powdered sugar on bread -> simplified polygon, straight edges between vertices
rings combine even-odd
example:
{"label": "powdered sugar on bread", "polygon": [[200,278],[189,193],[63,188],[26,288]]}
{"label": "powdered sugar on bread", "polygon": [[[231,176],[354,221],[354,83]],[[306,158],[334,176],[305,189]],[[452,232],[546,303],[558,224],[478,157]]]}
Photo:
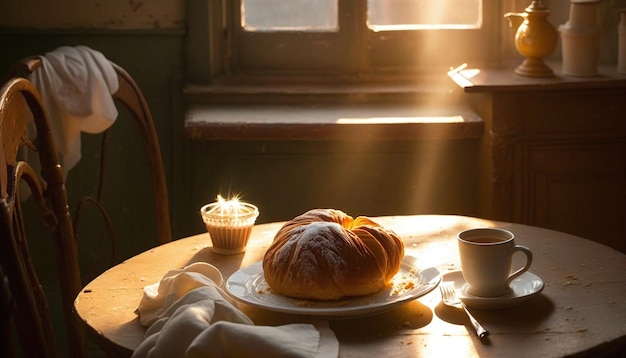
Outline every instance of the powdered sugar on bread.
{"label": "powdered sugar on bread", "polygon": [[404,253],[402,241],[392,232],[365,218],[354,219],[341,211],[333,209],[315,209],[301,215],[286,223],[277,234],[273,243],[265,254],[263,265],[266,280],[272,289],[286,296],[309,299],[338,299],[342,297],[364,295],[376,292],[383,288],[398,271],[400,262]]}

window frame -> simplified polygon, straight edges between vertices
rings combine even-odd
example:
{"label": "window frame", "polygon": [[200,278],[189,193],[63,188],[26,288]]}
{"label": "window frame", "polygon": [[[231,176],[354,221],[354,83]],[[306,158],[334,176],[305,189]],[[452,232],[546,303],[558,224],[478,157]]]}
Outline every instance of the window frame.
{"label": "window frame", "polygon": [[[499,0],[483,0],[483,25],[481,29],[452,29],[373,32],[366,25],[366,0],[339,0],[339,26],[344,30],[338,34],[322,32],[246,32],[241,28],[239,19],[240,13],[239,0],[188,0],[188,19],[189,23],[188,42],[189,55],[188,60],[189,78],[192,82],[209,83],[219,79],[227,80],[261,79],[265,77],[292,79],[296,78],[327,77],[337,78],[380,77],[403,75],[417,75],[434,70],[441,71],[468,61],[480,65],[494,64],[498,59],[499,31],[494,30],[503,24],[500,20],[501,7]],[[445,50],[448,54],[444,59],[440,54]],[[357,15],[351,12],[357,8]]]}
{"label": "window frame", "polygon": [[494,62],[497,39],[494,29],[494,0],[483,0],[483,26],[479,29],[422,29],[416,30],[374,31],[367,26],[367,8],[365,0],[339,0],[339,33],[309,32],[248,32],[239,27],[240,8],[237,1],[230,2],[231,28],[233,49],[232,68],[235,73],[303,73],[341,75],[351,75],[417,72],[459,65],[463,61],[471,61],[485,63]]}
{"label": "window frame", "polygon": [[[368,29],[366,23],[366,0],[339,0],[339,26],[347,29],[329,43],[331,35],[319,32],[303,33],[296,32],[270,33],[261,32],[245,33],[239,29],[239,0],[188,0],[187,65],[187,82],[198,84],[279,81],[295,82],[337,79],[352,81],[375,78],[427,78],[429,73],[446,71],[452,67],[467,63],[477,66],[488,66],[498,63],[500,54],[503,21],[501,15],[504,7],[499,0],[484,0],[483,27],[478,29],[391,31],[375,32]],[[359,9],[356,22],[362,25],[358,28],[349,28],[345,19],[353,9]],[[315,56],[303,50],[304,39],[319,46],[313,48]],[[418,58],[418,62],[402,62],[395,59]],[[336,49],[350,48],[355,50],[337,54]],[[442,52],[451,50],[449,56],[441,57]],[[275,58],[288,60],[272,62]],[[419,46],[425,43],[429,46]]]}

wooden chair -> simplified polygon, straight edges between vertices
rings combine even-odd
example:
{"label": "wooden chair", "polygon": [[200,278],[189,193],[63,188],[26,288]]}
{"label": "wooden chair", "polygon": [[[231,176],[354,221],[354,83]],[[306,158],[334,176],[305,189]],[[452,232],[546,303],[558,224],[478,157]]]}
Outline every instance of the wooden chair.
{"label": "wooden chair", "polygon": [[[150,110],[141,90],[134,80],[123,68],[112,62],[113,67],[118,76],[119,87],[113,98],[128,110],[140,131],[147,157],[153,195],[154,199],[158,245],[172,241],[171,226],[168,194],[162,157],[159,141]],[[81,198],[73,216],[76,239],[80,242],[80,223],[84,209],[90,204],[95,206],[100,213],[106,224],[114,246],[116,241],[114,225],[105,207],[103,197],[107,159],[107,147],[110,135],[110,129],[103,133],[100,150],[101,154],[97,193],[86,195]],[[41,58],[33,56],[25,58],[15,64],[11,72],[15,75],[27,77],[41,66]]]}
{"label": "wooden chair", "polygon": [[[155,223],[157,231],[157,245],[172,241],[171,227],[168,194],[160,145],[150,110],[140,88],[129,74],[121,66],[111,63],[118,76],[119,87],[113,98],[129,112],[139,130],[146,153],[153,197],[154,197]],[[102,134],[100,149],[100,158],[97,188],[96,192],[82,196],[76,205],[72,206],[73,216],[72,225],[74,241],[80,248],[81,242],[81,230],[88,230],[88,224],[81,226],[81,220],[86,216],[82,215],[88,207],[95,208],[105,223],[110,237],[113,249],[110,259],[115,260],[116,230],[104,203],[104,189],[106,180],[107,152],[111,130],[109,129]],[[9,78],[14,77],[26,78],[41,66],[42,62],[39,57],[33,56],[19,60],[9,72]],[[63,292],[64,308],[66,312],[72,312],[73,300],[82,287],[80,275],[77,282],[61,287]],[[72,261],[66,264],[80,266],[77,256],[67,259]],[[76,319],[67,313],[65,320],[74,326]],[[83,279],[89,279],[91,273],[85,274],[83,267]],[[77,332],[68,332],[69,338],[75,337]],[[92,335],[97,338],[98,334]]]}
{"label": "wooden chair", "polygon": [[[84,340],[80,324],[73,316],[73,300],[82,287],[77,256],[77,248],[68,206],[64,178],[50,130],[49,124],[38,93],[27,79],[14,78],[4,83],[0,90],[0,264],[2,268],[3,320],[3,329],[7,328],[7,319],[11,320],[19,342],[15,351],[27,357],[53,357],[58,355],[48,303],[31,258],[30,245],[37,245],[45,237],[27,237],[28,229],[33,223],[27,223],[23,214],[23,198],[20,194],[20,183],[24,183],[31,193],[28,199],[34,201],[43,224],[51,231],[55,250],[57,272],[61,286],[63,314],[71,357],[84,356]],[[18,159],[18,151],[23,148],[38,152],[41,176],[26,162]],[[27,138],[27,122],[31,112],[36,129],[36,138],[32,141]],[[3,344],[13,342],[5,335]]]}

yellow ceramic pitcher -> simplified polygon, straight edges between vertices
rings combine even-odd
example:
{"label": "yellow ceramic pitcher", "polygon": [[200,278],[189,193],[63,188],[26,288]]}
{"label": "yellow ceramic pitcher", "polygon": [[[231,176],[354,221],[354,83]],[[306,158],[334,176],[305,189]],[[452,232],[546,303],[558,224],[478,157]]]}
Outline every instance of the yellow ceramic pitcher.
{"label": "yellow ceramic pitcher", "polygon": [[549,77],[554,75],[553,71],[549,66],[544,63],[543,58],[553,53],[556,47],[558,40],[558,33],[556,29],[547,19],[550,12],[546,6],[540,1],[534,1],[526,8],[524,13],[508,13],[504,15],[508,20],[511,26],[517,28],[515,39],[515,44],[517,49],[520,54],[526,57],[522,64],[515,69],[515,73],[519,75],[533,77]]}

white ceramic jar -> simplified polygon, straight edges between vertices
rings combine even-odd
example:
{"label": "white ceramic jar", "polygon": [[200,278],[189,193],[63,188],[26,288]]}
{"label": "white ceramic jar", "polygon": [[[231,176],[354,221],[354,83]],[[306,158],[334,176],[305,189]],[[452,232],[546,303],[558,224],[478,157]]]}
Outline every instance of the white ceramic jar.
{"label": "white ceramic jar", "polygon": [[568,21],[559,27],[561,39],[563,74],[574,76],[594,76],[598,74],[599,49],[600,33],[598,23],[597,5],[602,1],[599,0],[570,0],[570,16]]}

